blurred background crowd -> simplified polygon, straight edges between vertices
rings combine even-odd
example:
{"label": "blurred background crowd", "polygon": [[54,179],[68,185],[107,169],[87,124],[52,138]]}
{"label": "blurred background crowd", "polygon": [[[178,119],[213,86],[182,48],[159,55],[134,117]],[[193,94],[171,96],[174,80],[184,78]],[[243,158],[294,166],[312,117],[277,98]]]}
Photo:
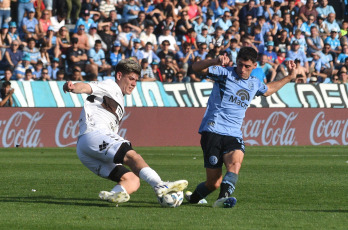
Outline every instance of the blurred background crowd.
{"label": "blurred background crowd", "polygon": [[0,76],[4,81],[15,80],[75,80],[99,80],[112,77],[115,67],[120,60],[130,58],[137,60],[142,68],[140,81],[183,82],[194,82],[209,81],[206,77],[192,71],[191,64],[196,61],[215,58],[219,55],[226,55],[230,57],[229,66],[235,66],[238,52],[241,46],[252,46],[259,52],[257,75],[261,81],[268,82],[280,79],[287,75],[289,61],[294,60],[300,70],[295,83],[346,83],[348,68],[348,0],[342,0],[170,0],[15,0],[0,0]]}

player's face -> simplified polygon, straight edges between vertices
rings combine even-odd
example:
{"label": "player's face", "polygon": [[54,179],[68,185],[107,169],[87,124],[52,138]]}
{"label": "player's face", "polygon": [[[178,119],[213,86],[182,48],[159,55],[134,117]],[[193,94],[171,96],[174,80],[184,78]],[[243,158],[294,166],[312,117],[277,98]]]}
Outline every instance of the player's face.
{"label": "player's face", "polygon": [[237,66],[236,71],[239,77],[244,79],[248,79],[253,69],[256,68],[257,64],[256,61],[254,64],[251,60],[247,60],[239,59],[237,61]]}
{"label": "player's face", "polygon": [[123,75],[122,73],[118,72],[117,75],[117,82],[122,91],[123,95],[130,95],[136,86],[136,83],[139,77],[137,74],[133,73],[131,73]]}

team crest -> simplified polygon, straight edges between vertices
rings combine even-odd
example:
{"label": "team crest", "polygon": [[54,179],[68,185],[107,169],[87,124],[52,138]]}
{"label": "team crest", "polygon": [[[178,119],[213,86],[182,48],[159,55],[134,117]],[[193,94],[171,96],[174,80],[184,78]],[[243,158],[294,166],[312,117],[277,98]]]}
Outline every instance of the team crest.
{"label": "team crest", "polygon": [[210,156],[209,161],[211,165],[216,165],[218,162],[218,160],[216,156]]}

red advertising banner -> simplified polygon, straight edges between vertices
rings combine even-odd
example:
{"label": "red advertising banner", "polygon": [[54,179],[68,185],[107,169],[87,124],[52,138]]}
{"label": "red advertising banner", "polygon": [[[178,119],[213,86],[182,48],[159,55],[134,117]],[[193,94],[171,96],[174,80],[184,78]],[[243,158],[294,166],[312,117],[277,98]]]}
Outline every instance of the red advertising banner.
{"label": "red advertising banner", "polygon": [[[250,145],[264,145],[268,146],[277,145],[348,145],[348,109],[309,109],[279,108],[275,109],[269,108],[249,108],[242,128],[245,144]],[[78,121],[81,108],[1,108],[0,113],[0,147],[60,147],[75,146],[78,135]],[[200,135],[197,133],[205,108],[158,108],[127,108],[126,113],[120,125],[119,134],[126,139],[131,141],[134,146],[199,146]]]}

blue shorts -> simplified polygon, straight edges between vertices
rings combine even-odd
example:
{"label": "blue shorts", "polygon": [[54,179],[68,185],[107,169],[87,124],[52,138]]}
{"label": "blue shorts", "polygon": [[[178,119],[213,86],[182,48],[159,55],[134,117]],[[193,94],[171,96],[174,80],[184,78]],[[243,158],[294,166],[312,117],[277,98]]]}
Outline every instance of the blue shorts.
{"label": "blue shorts", "polygon": [[215,133],[207,132],[201,132],[201,147],[203,151],[204,159],[204,168],[221,168],[223,164],[223,155],[232,151],[237,150],[241,150],[245,154],[245,147],[244,142],[242,138],[220,135]]}

